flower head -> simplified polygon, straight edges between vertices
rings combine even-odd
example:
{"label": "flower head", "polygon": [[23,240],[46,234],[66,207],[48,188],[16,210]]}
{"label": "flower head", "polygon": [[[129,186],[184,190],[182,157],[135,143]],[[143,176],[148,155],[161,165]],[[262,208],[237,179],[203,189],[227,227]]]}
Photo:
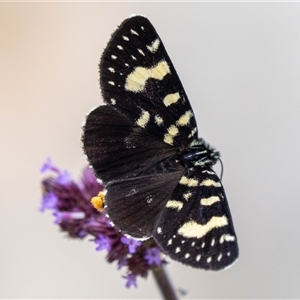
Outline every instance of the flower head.
{"label": "flower head", "polygon": [[136,281],[137,276],[147,277],[149,271],[155,265],[161,264],[160,255],[159,251],[153,239],[148,240],[143,242],[127,237],[113,226],[104,211],[95,209],[91,203],[91,198],[100,197],[105,203],[105,197],[104,193],[99,193],[104,190],[104,186],[98,182],[91,168],[88,167],[84,168],[81,179],[77,181],[73,181],[68,171],[62,171],[53,165],[52,161],[49,157],[41,169],[42,172],[50,171],[54,173],[54,176],[49,176],[42,181],[43,193],[42,202],[39,210],[43,212],[47,210],[51,211],[55,219],[54,223],[58,225],[62,231],[67,233],[72,238],[83,239],[90,236],[95,243],[97,251],[106,250],[107,254],[106,258],[109,263],[116,261],[119,269],[126,268],[126,276],[122,276],[126,279],[126,287],[137,286]]}

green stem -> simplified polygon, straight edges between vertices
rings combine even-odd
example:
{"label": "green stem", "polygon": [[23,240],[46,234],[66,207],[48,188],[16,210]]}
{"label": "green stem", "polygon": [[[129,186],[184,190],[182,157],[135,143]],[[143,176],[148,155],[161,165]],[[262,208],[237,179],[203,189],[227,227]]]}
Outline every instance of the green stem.
{"label": "green stem", "polygon": [[176,300],[178,299],[176,295],[175,291],[163,266],[157,266],[152,269],[152,271],[154,276],[157,284],[165,300]]}

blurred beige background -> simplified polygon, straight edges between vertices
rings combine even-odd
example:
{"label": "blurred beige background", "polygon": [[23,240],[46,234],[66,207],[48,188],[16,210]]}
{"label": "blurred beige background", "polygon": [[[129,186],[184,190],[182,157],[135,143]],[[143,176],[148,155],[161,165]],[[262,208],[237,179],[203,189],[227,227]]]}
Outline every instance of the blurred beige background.
{"label": "blurred beige background", "polygon": [[104,254],[95,251],[93,243],[68,240],[57,229],[50,214],[41,215],[38,211],[40,196],[40,166],[49,154],[61,168],[70,170],[76,178],[86,163],[80,147],[81,126],[85,113],[101,102],[98,80],[98,64],[100,56],[111,34],[124,19],[133,13],[146,15],[157,29],[182,80],[196,114],[201,135],[221,151],[225,167],[224,182],[240,244],[240,259],[234,267],[226,271],[215,273],[193,269],[171,261],[168,267],[174,285],[189,291],[185,299],[214,298],[300,298],[300,236],[299,232],[300,206],[299,186],[300,170],[300,144],[299,139],[300,117],[300,3],[0,3],[0,197],[0,298],[46,298],[147,299],[160,297],[151,276],[148,281],[138,280],[138,289],[125,290],[122,272],[116,270],[116,265],[108,265],[104,260]]}

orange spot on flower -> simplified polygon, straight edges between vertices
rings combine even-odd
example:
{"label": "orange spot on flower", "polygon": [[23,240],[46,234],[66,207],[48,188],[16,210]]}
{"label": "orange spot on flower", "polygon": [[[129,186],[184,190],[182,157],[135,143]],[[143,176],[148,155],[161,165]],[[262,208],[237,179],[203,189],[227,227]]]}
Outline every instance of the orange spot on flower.
{"label": "orange spot on flower", "polygon": [[105,198],[105,196],[103,192],[99,192],[99,194],[91,199],[91,202],[95,209],[96,209],[101,212],[104,210]]}

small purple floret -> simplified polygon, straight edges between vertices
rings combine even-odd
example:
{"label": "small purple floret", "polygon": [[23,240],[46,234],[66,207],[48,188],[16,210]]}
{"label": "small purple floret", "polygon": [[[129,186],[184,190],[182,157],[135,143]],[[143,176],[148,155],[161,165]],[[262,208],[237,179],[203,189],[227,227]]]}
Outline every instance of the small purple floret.
{"label": "small purple floret", "polygon": [[128,249],[130,254],[132,254],[136,252],[136,248],[142,244],[141,241],[135,240],[131,238],[128,238],[124,236],[121,238],[121,242],[124,244],[128,245]]}
{"label": "small purple floret", "polygon": [[54,223],[57,224],[61,223],[63,221],[77,220],[84,219],[85,217],[85,213],[80,211],[75,212],[63,211],[55,211],[53,214],[56,218]]}
{"label": "small purple floret", "polygon": [[161,261],[160,252],[159,248],[155,247],[153,248],[148,248],[144,257],[146,261],[147,261],[149,265],[161,265]]}
{"label": "small purple floret", "polygon": [[39,208],[40,212],[44,212],[47,209],[55,209],[58,202],[58,198],[57,195],[52,192],[48,193],[43,195],[41,207]]}
{"label": "small purple floret", "polygon": [[129,275],[123,276],[121,277],[127,280],[126,283],[126,288],[130,288],[132,286],[137,287],[136,278],[136,276],[132,274],[127,274]]}
{"label": "small purple floret", "polygon": [[96,250],[99,251],[103,250],[104,249],[108,251],[111,249],[111,245],[110,240],[108,237],[101,234],[99,234],[97,240],[96,238],[95,242],[97,245]]}
{"label": "small purple floret", "polygon": [[51,158],[49,157],[48,157],[42,166],[40,170],[41,173],[46,173],[44,172],[50,171],[59,172],[59,169],[55,166],[54,166]]}
{"label": "small purple floret", "polygon": [[69,172],[67,171],[62,171],[57,178],[57,182],[62,185],[66,185],[70,183],[71,183],[71,176]]}

